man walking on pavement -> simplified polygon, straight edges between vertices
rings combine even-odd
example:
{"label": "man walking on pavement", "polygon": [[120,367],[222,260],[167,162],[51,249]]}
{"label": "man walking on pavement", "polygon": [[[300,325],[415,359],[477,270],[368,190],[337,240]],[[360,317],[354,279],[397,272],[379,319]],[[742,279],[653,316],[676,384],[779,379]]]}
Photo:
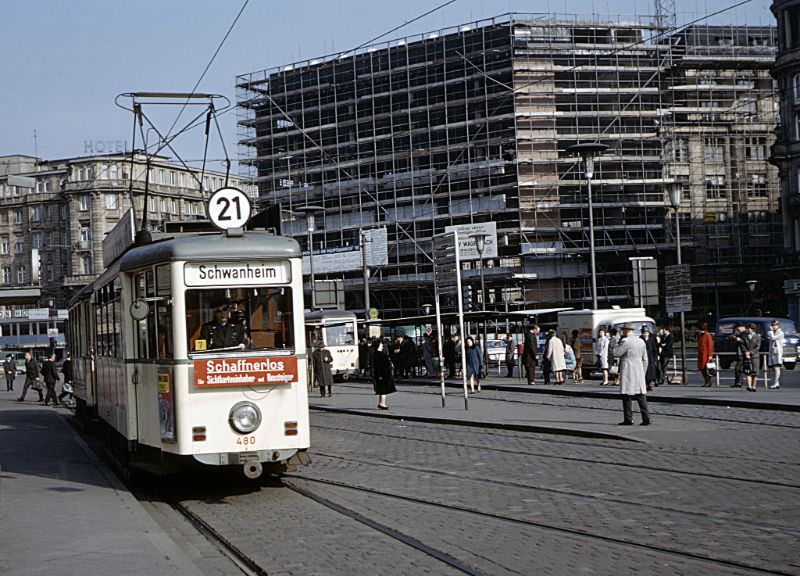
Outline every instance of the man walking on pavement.
{"label": "man walking on pavement", "polygon": [[523,345],[522,363],[525,367],[528,386],[535,384],[535,371],[538,364],[538,335],[540,330],[538,325],[532,325],[525,337],[524,347]]}
{"label": "man walking on pavement", "polygon": [[55,389],[56,383],[59,379],[55,361],[56,355],[52,352],[42,366],[42,374],[47,390],[44,402],[45,407],[52,401],[52,406],[58,406],[58,402],[56,398]]}
{"label": "man walking on pavement", "polygon": [[38,394],[39,402],[43,402],[44,400],[41,383],[39,382],[40,372],[39,364],[33,357],[30,351],[26,351],[24,355],[25,359],[26,376],[21,395],[17,400],[19,402],[24,402],[28,388],[33,388]]}
{"label": "man walking on pavement", "polygon": [[636,398],[642,419],[641,425],[645,426],[651,424],[646,398],[647,387],[646,382],[646,373],[648,365],[648,357],[645,342],[640,338],[631,336],[635,326],[626,323],[622,329],[622,337],[613,352],[615,358],[619,358],[619,373],[623,403],[624,420],[619,424],[629,426],[633,424],[632,407],[632,400]]}
{"label": "man walking on pavement", "polygon": [[13,354],[7,354],[3,363],[3,370],[5,375],[7,386],[7,391],[13,391],[13,385],[16,374],[16,364],[13,359]]}

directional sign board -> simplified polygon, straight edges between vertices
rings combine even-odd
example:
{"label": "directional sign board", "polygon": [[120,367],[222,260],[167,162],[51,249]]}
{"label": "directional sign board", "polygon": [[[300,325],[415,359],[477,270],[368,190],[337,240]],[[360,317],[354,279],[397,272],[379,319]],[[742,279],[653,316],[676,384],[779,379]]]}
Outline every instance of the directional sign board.
{"label": "directional sign board", "polygon": [[248,222],[251,212],[251,204],[247,195],[242,191],[236,188],[228,187],[230,188],[221,188],[214,192],[208,202],[207,210],[208,216],[213,225],[222,230],[241,228]]}
{"label": "directional sign board", "polygon": [[680,264],[682,265],[665,266],[665,292],[666,310],[668,314],[680,312],[688,312],[692,310],[692,296],[691,289],[690,264]]}

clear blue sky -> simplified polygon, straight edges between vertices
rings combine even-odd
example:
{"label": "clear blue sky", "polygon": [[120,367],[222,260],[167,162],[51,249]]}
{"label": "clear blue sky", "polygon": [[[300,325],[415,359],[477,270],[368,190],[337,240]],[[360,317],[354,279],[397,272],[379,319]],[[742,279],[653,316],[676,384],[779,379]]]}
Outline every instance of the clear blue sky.
{"label": "clear blue sky", "polygon": [[[50,159],[86,154],[86,142],[131,140],[131,115],[113,105],[115,96],[121,92],[156,90],[188,92],[193,87],[245,0],[139,0],[132,2],[117,0],[6,0],[0,7],[0,46],[2,78],[0,85],[0,154],[33,154],[36,129],[39,156]],[[251,0],[197,91],[223,94],[235,101],[234,76],[339,51],[345,51],[420,15],[446,0],[296,0],[289,2]],[[653,0],[495,0],[456,0],[453,4],[385,38],[392,39],[510,12],[609,13],[640,15],[653,13]],[[775,25],[767,0],[752,0],[743,6],[716,18],[715,22]],[[678,25],[733,4],[738,0],[676,0]],[[177,151],[188,160],[202,157],[202,130],[194,130],[176,142]],[[219,118],[230,156],[236,158],[235,112]],[[153,116],[160,129],[166,130],[177,112],[177,107]],[[210,158],[222,158],[217,138],[210,146]]]}

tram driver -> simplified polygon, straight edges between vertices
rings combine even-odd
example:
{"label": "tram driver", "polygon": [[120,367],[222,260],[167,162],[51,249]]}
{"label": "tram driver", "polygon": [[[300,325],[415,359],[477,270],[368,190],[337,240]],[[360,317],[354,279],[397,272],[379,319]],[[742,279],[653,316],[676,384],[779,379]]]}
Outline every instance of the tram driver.
{"label": "tram driver", "polygon": [[242,345],[248,345],[250,341],[246,333],[246,327],[243,313],[236,304],[225,300],[215,303],[213,314],[213,319],[202,326],[200,335],[200,339],[205,341],[207,349],[233,348]]}

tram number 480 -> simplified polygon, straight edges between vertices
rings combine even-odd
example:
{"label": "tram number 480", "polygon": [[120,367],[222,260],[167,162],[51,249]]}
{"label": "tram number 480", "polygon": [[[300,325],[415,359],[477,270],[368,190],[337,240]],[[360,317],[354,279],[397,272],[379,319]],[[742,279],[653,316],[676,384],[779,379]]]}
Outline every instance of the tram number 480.
{"label": "tram number 480", "polygon": [[238,436],[236,439],[236,445],[242,445],[247,446],[256,444],[256,436]]}

